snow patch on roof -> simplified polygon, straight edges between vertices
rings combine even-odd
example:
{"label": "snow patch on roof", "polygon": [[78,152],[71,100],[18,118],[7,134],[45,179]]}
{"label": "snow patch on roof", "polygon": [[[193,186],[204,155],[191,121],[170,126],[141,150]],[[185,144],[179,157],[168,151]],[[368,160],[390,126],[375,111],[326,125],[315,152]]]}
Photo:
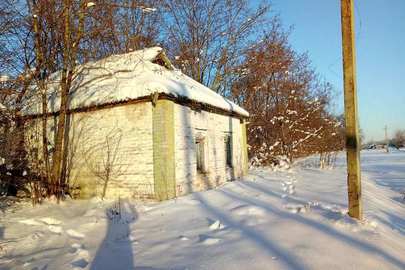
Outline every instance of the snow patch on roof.
{"label": "snow patch on roof", "polygon": [[[75,109],[97,105],[126,101],[148,96],[156,92],[171,95],[175,97],[182,97],[209,105],[245,116],[249,116],[247,111],[201,84],[187,76],[180,71],[173,68],[160,47],[155,47],[118,55],[114,55],[98,61],[89,63],[79,66],[70,91],[69,109]],[[53,112],[59,111],[60,105],[60,98],[58,89],[59,83],[60,73],[55,73],[50,77],[48,87],[49,98],[48,111]],[[41,114],[41,104],[39,95],[30,98],[24,114],[29,115]],[[157,63],[158,60],[164,63],[165,67]]]}

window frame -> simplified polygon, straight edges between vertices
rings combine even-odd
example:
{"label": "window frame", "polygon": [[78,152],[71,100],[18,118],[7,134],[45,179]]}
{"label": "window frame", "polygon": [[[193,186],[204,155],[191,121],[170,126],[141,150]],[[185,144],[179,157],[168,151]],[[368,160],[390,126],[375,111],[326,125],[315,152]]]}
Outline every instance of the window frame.
{"label": "window frame", "polygon": [[202,135],[198,135],[195,140],[196,149],[196,167],[197,173],[205,174],[207,173],[206,154],[207,154],[206,147],[206,137]]}
{"label": "window frame", "polygon": [[225,163],[226,167],[233,168],[233,156],[232,133],[231,133],[224,135],[224,147],[225,159]]}

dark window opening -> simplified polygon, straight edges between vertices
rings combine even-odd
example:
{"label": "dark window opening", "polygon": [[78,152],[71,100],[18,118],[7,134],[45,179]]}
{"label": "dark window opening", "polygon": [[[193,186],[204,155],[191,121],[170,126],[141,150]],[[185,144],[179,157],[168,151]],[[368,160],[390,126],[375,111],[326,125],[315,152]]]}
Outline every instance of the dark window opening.
{"label": "dark window opening", "polygon": [[233,167],[232,158],[232,140],[230,135],[227,135],[225,138],[225,147],[226,165],[229,167]]}
{"label": "dark window opening", "polygon": [[206,169],[205,162],[205,154],[204,139],[199,139],[197,140],[196,141],[196,155],[197,167],[197,171],[201,173],[205,173]]}

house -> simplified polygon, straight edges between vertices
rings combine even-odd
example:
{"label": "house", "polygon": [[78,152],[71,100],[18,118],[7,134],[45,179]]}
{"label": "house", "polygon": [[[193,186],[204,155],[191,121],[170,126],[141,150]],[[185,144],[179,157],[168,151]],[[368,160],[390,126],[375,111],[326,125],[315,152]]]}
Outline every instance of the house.
{"label": "house", "polygon": [[[239,178],[247,172],[246,118],[250,115],[245,110],[206,87],[195,81],[174,68],[161,48],[155,47],[119,55],[114,55],[98,61],[81,65],[77,70],[70,93],[68,117],[68,135],[64,147],[70,151],[66,163],[68,184],[78,188],[80,197],[98,196],[105,187],[107,197],[125,197],[164,200],[192,192],[212,188],[230,180]],[[33,95],[28,99],[25,111],[26,143],[31,161],[41,160],[41,102],[39,96]],[[60,101],[57,90],[59,73],[51,75],[48,84],[48,136],[51,141],[47,147],[52,151],[52,139],[55,133]]]}

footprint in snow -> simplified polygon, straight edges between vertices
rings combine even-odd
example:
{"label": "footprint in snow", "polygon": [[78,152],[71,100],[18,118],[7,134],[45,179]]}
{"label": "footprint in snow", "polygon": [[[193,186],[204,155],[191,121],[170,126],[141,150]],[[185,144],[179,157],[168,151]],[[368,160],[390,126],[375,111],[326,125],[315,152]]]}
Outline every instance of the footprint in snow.
{"label": "footprint in snow", "polygon": [[212,245],[216,244],[222,240],[219,238],[210,237],[210,236],[204,234],[200,234],[202,235],[199,235],[199,240],[198,242],[204,245]]}
{"label": "footprint in snow", "polygon": [[48,225],[59,225],[63,223],[59,220],[55,219],[51,217],[46,217],[39,219],[39,220]]}
{"label": "footprint in snow", "polygon": [[32,240],[40,239],[40,238],[44,237],[44,233],[40,232],[34,232],[34,233],[30,235],[32,236],[30,236]]}
{"label": "footprint in snow", "polygon": [[50,231],[56,234],[61,234],[62,232],[62,227],[59,226],[49,225],[48,226],[49,231]]}
{"label": "footprint in snow", "polygon": [[218,220],[217,220],[213,222],[212,222],[209,227],[210,230],[220,230],[225,228],[225,225],[223,224]]}
{"label": "footprint in snow", "polygon": [[73,267],[81,269],[86,267],[89,263],[86,259],[82,258],[77,260],[76,260],[71,263],[71,264]]}
{"label": "footprint in snow", "polygon": [[242,216],[265,216],[266,214],[266,210],[262,208],[257,206],[243,205],[241,206],[236,207],[232,209],[231,208],[231,212],[237,215]]}
{"label": "footprint in snow", "polygon": [[19,223],[27,225],[40,226],[43,224],[41,223],[40,223],[33,219],[27,219],[23,220],[20,220],[18,221]]}
{"label": "footprint in snow", "polygon": [[190,239],[187,237],[182,235],[183,236],[181,236],[178,238],[182,241],[187,241]]}
{"label": "footprint in snow", "polygon": [[291,195],[295,194],[295,187],[294,186],[290,186],[289,190],[288,188],[288,193]]}
{"label": "footprint in snow", "polygon": [[80,250],[84,249],[84,248],[83,244],[75,243],[73,243],[69,249],[69,251],[68,249],[69,253],[75,253]]}
{"label": "footprint in snow", "polygon": [[73,238],[77,238],[80,239],[85,237],[85,235],[72,229],[70,229],[66,231],[66,234]]}
{"label": "footprint in snow", "polygon": [[293,195],[291,194],[295,194],[295,185],[293,185],[293,183],[289,181],[285,181],[287,182],[283,182],[281,183],[282,187],[282,190],[287,193]]}
{"label": "footprint in snow", "polygon": [[[71,264],[74,268],[81,269],[86,267],[89,263],[89,252],[86,250],[82,249],[83,247],[82,245],[78,244],[74,244],[77,249],[75,252],[76,254],[76,259],[71,262]],[[73,248],[73,245],[72,246]]]}
{"label": "footprint in snow", "polygon": [[256,218],[249,218],[242,220],[242,223],[246,226],[256,226],[260,224],[262,224],[266,221],[264,219],[255,217]]}
{"label": "footprint in snow", "polygon": [[308,211],[309,209],[309,205],[305,205],[297,204],[299,205],[293,204],[287,204],[284,206],[289,212],[294,213],[304,213]]}

